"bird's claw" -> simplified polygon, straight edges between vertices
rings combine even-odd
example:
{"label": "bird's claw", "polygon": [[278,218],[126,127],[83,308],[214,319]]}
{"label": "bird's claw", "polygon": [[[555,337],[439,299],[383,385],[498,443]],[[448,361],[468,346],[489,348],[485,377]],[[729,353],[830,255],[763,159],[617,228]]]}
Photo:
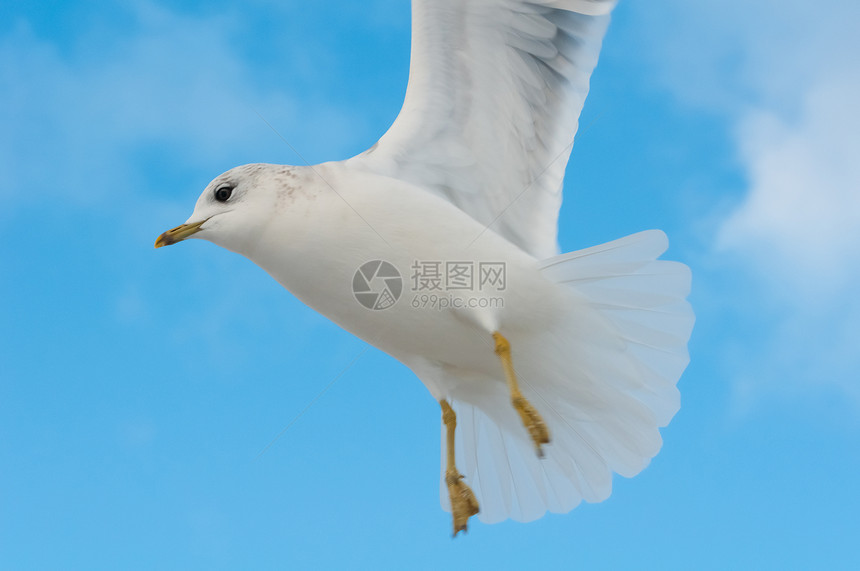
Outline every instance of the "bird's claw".
{"label": "bird's claw", "polygon": [[469,517],[476,515],[479,511],[479,504],[472,490],[463,480],[463,476],[456,470],[448,470],[445,479],[448,487],[453,523],[453,536],[456,537],[457,533],[461,531],[467,532],[467,525]]}
{"label": "bird's claw", "polygon": [[539,458],[544,456],[541,446],[550,442],[549,430],[541,416],[533,406],[523,396],[517,396],[512,399],[512,405],[519,414],[523,424],[527,429],[535,445]]}

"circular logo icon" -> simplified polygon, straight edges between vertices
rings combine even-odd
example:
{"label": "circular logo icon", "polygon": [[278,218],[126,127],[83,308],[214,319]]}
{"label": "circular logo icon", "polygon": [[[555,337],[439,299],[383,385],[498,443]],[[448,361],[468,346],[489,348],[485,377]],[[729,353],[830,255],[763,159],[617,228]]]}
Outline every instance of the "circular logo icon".
{"label": "circular logo icon", "polygon": [[352,286],[354,295],[357,301],[366,308],[373,310],[384,310],[394,305],[401,295],[403,287],[402,277],[397,269],[391,264],[382,260],[375,260],[363,264],[354,274]]}

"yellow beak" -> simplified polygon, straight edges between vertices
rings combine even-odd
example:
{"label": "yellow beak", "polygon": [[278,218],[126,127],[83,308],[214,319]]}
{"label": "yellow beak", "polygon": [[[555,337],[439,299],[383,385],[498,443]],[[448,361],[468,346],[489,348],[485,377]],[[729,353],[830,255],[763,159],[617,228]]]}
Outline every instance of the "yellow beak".
{"label": "yellow beak", "polygon": [[159,248],[163,246],[171,245],[181,241],[187,238],[201,230],[201,227],[208,219],[201,221],[188,224],[186,223],[165,232],[158,237],[155,242],[155,248]]}

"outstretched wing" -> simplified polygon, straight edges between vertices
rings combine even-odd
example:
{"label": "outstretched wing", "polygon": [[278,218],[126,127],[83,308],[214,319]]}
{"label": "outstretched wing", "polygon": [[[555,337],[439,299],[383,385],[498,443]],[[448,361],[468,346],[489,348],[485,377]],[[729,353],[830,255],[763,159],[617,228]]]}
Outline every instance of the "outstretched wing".
{"label": "outstretched wing", "polygon": [[564,172],[609,17],[617,0],[412,0],[413,19],[411,67],[405,102],[394,124],[373,148],[352,160],[354,165],[417,184],[446,198],[474,218],[537,257],[544,258],[557,253],[557,220]]}

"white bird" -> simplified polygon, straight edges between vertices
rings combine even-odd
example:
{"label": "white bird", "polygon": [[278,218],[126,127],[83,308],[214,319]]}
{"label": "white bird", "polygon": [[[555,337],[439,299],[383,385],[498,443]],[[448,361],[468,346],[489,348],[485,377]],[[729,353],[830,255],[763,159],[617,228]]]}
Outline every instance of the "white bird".
{"label": "white bird", "polygon": [[681,406],[676,384],[688,362],[687,343],[695,319],[687,301],[691,275],[684,264],[656,259],[668,248],[665,234],[654,229],[577,252],[558,255],[557,223],[563,175],[614,0],[412,0],[413,41],[409,81],[404,105],[392,127],[371,149],[351,159],[310,166],[254,164],[237,167],[217,177],[205,189],[187,222],[159,236],[156,248],[192,237],[205,239],[250,258],[307,305],[410,367],[442,407],[442,505],[453,512],[455,536],[476,512],[484,522],[535,520],[548,511],[566,513],[582,501],[600,502],[610,495],[613,472],[630,478],[642,470],[662,447],[660,432]]}

